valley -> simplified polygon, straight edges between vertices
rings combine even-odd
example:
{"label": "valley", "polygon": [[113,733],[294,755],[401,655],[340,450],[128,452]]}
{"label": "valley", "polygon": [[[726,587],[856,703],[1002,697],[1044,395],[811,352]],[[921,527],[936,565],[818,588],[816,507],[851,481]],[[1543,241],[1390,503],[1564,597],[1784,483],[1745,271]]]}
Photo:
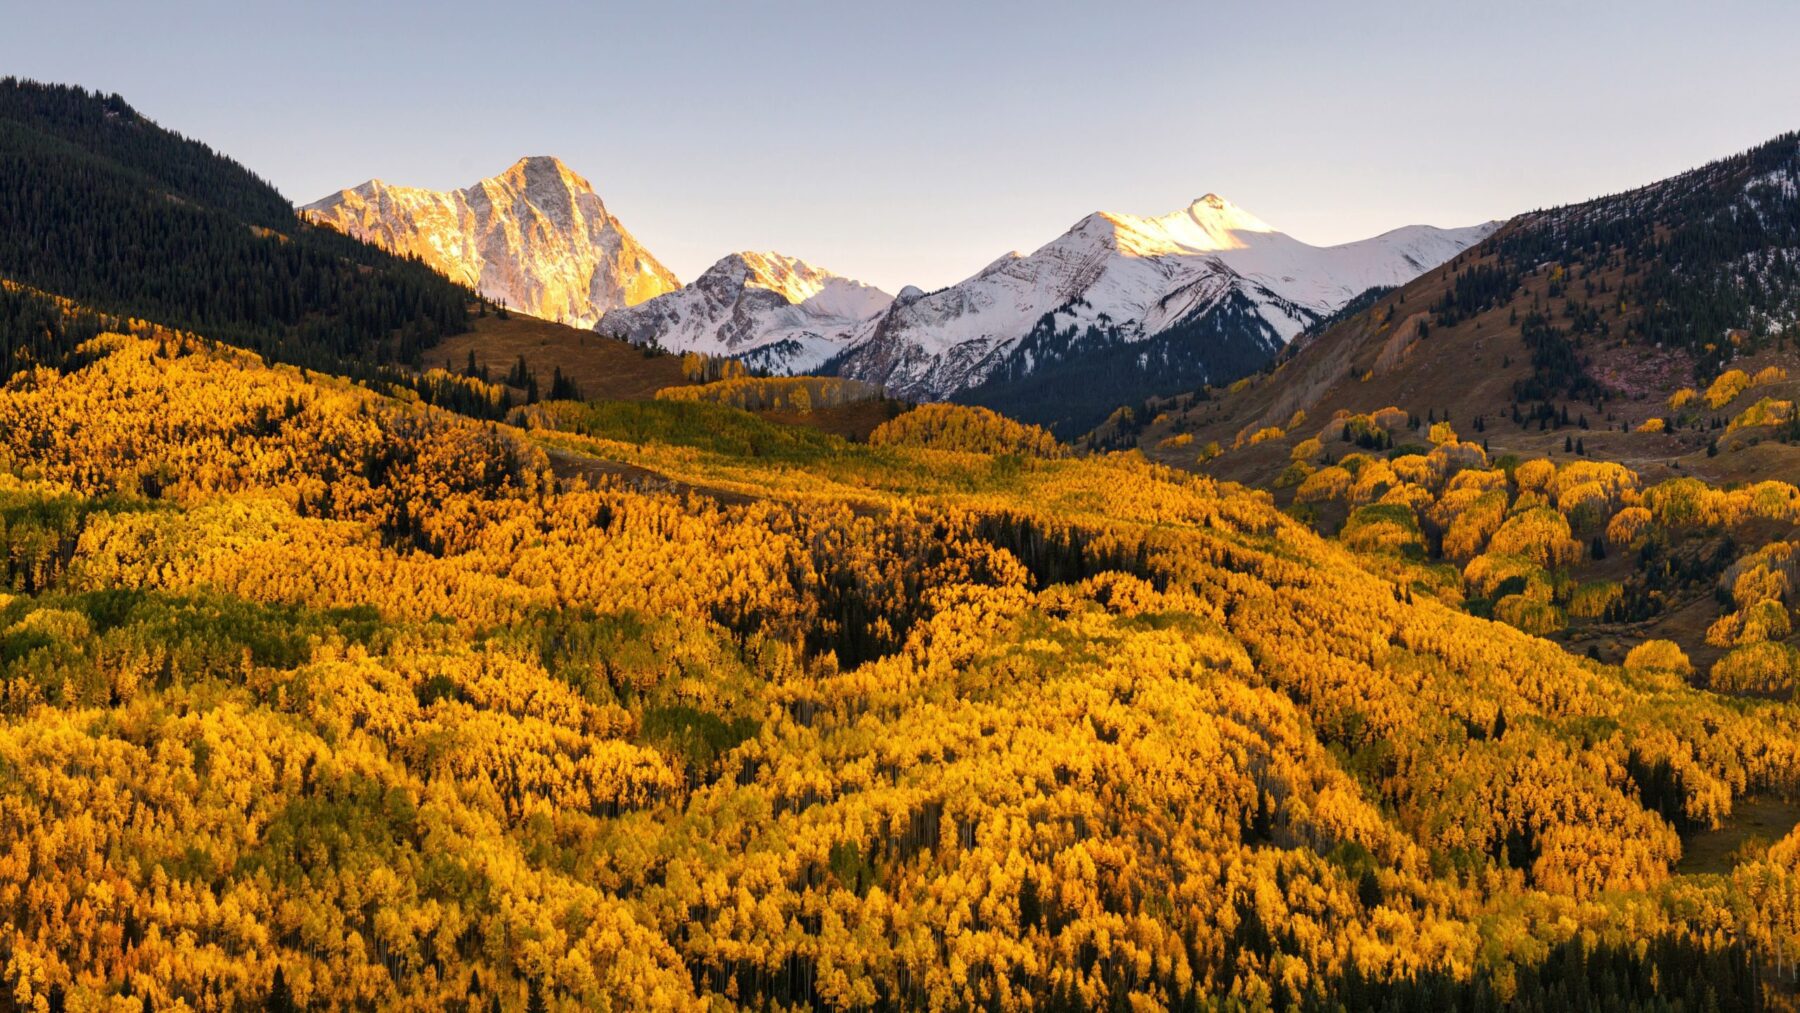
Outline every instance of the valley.
{"label": "valley", "polygon": [[1303,244],[1213,194],[1159,218],[1095,213],[1052,242],[936,291],[886,292],[780,253],[731,253],[682,287],[565,163],[540,156],[457,192],[366,184],[298,209],[247,168],[102,93],[7,78],[0,93],[0,703],[0,1012],[298,1009],[539,1010],[1782,1010],[1800,996],[1800,634],[1800,364],[1795,364],[1800,142],[1792,135],[1629,193],[1457,230],[1415,226],[1334,247]]}

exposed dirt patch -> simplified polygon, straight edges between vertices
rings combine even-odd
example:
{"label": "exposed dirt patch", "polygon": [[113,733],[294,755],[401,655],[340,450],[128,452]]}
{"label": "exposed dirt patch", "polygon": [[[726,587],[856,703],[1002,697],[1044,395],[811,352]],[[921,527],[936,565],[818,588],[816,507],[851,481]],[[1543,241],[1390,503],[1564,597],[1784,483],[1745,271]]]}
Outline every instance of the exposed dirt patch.
{"label": "exposed dirt patch", "polygon": [[1778,797],[1754,797],[1737,800],[1725,825],[1719,829],[1698,831],[1683,835],[1683,854],[1675,869],[1678,874],[1727,874],[1758,844],[1765,846],[1786,837],[1800,821],[1800,799],[1786,799]]}

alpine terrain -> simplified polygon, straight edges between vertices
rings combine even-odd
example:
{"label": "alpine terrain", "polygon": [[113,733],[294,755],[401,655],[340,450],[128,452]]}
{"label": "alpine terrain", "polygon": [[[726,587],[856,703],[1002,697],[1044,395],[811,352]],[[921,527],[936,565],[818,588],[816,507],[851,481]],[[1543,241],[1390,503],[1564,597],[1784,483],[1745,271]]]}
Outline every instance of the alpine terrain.
{"label": "alpine terrain", "polygon": [[[1631,193],[1460,231],[1414,227],[1334,248],[1299,243],[1216,196],[1159,219],[1095,214],[1052,243],[939,292],[884,293],[775,254],[733,254],[680,290],[573,172],[543,158],[451,195],[366,184],[303,213],[253,171],[140,115],[119,96],[0,78],[0,1011],[783,1011],[1679,1013],[1800,1009],[1800,502],[1800,134]],[[668,138],[793,166],[792,129],[831,130],[824,102],[802,123],[764,80],[714,109],[769,138],[764,153],[686,121],[692,96],[629,65],[635,47],[559,13],[557,32],[593,50]],[[431,52],[472,131],[496,110],[464,107],[539,69]],[[242,104],[275,109],[269,62]],[[144,66],[211,65],[176,47]]]}
{"label": "alpine terrain", "polygon": [[738,358],[755,368],[784,373],[810,372],[841,349],[844,342],[862,321],[883,312],[894,298],[886,292],[778,253],[737,252],[721,259],[690,285],[639,304],[611,311],[598,326],[603,333],[644,345],[655,345],[669,350]]}
{"label": "alpine terrain", "polygon": [[410,254],[489,299],[539,318],[590,328],[608,311],[647,300],[680,287],[678,281],[608,210],[589,182],[555,157],[541,156],[522,158],[503,173],[460,190],[445,192],[391,185],[377,178],[302,207],[305,218],[401,254]]}
{"label": "alpine terrain", "polygon": [[1412,225],[1360,242],[1321,248],[1294,239],[1219,196],[1210,193],[1181,210],[1153,218],[1107,213],[1090,214],[1057,239],[1030,254],[1010,253],[959,284],[930,293],[905,292],[887,311],[862,323],[830,368],[843,375],[884,384],[898,394],[922,400],[954,398],[992,406],[1067,433],[1092,427],[1121,402],[1233,379],[1261,367],[1292,338],[1370,288],[1404,283],[1492,233],[1497,222],[1452,230]]}
{"label": "alpine terrain", "polygon": [[[1695,393],[1732,374],[1791,364],[1795,321],[1800,315],[1800,135],[1787,134],[1742,153],[1621,194],[1517,216],[1485,242],[1399,289],[1369,299],[1291,344],[1271,374],[1217,395],[1156,406],[1163,422],[1140,418],[1138,438],[1155,454],[1183,452],[1160,444],[1177,434],[1227,449],[1208,469],[1243,480],[1268,480],[1288,466],[1287,441],[1251,436],[1281,430],[1297,441],[1310,434],[1290,421],[1301,412],[1318,422],[1394,406],[1428,420],[1456,408],[1494,444],[1537,454],[1562,445],[1565,428],[1581,420],[1634,431],[1591,435],[1582,445],[1592,453],[1639,464],[1704,450],[1725,430],[1742,430],[1722,411],[1753,388],[1728,381],[1707,406]],[[1720,471],[1730,454],[1691,460],[1687,466]],[[1099,436],[1115,443],[1124,433],[1115,427]]]}

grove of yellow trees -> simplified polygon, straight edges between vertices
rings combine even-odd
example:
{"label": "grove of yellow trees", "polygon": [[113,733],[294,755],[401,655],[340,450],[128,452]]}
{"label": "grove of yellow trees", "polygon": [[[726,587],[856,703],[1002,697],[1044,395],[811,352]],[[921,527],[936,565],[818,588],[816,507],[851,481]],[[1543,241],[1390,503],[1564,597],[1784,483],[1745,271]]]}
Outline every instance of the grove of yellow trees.
{"label": "grove of yellow trees", "polygon": [[[489,424],[169,336],[100,338],[68,372],[34,368],[0,392],[0,1008],[228,1009],[264,1006],[453,1009],[1285,1008],[1362,989],[1477,988],[1523,997],[1559,948],[1612,947],[1662,996],[1685,997],[1701,960],[1781,974],[1800,942],[1795,837],[1721,876],[1678,875],[1684,831],[1725,825],[1743,800],[1800,786],[1800,714],[1761,680],[1740,700],[1692,686],[1680,647],[1652,641],[1610,666],[1525,632],[1599,594],[1558,577],[1596,538],[1621,546],[1702,518],[1793,516],[1792,490],[1641,489],[1631,473],[1602,466],[1496,468],[1451,433],[1418,461],[1353,458],[1319,469],[1297,492],[1349,512],[1342,538],[1323,538],[1260,493],[1120,455],[1075,457],[1045,433],[978,410],[930,405],[887,422],[866,447],[824,437],[765,457],[672,424],[641,440],[665,402],[613,414],[542,411],[528,430]],[[1738,680],[1738,652],[1777,647],[1793,554],[1769,547],[1734,564],[1726,586],[1743,615],[1713,682]],[[1510,603],[1486,620],[1381,568],[1384,557],[1452,559],[1455,583]]]}

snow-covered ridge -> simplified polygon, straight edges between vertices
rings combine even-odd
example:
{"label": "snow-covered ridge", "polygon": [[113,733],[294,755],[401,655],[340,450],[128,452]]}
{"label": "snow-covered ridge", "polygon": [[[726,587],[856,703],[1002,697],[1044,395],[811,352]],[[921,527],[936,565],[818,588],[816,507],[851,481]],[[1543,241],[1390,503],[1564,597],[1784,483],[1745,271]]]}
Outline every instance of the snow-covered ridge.
{"label": "snow-covered ridge", "polygon": [[742,357],[755,365],[781,372],[804,372],[815,368],[840,350],[855,325],[884,311],[894,298],[875,287],[843,277],[781,253],[740,251],[722,258],[688,286],[635,306],[610,311],[596,328],[603,333],[642,344],[653,344],[674,351],[696,351],[711,355]]}
{"label": "snow-covered ridge", "polygon": [[[1028,335],[1103,333],[1112,346],[1172,333],[1184,341],[1231,342],[1247,336],[1259,347],[1279,346],[1371,286],[1402,284],[1491,234],[1497,222],[1458,230],[1411,226],[1358,242],[1321,248],[1296,240],[1222,197],[1211,193],[1172,213],[1149,217],[1096,211],[1032,253],[1009,252],[959,284],[927,293],[908,285],[897,297],[779,253],[739,252],[721,259],[685,289],[611,215],[588,182],[555,157],[533,157],[462,190],[439,192],[370,181],[302,208],[305,217],[421,259],[485,295],[528,313],[667,349],[736,357],[780,373],[829,369],[923,399],[943,398],[981,383],[1004,365],[1011,375],[1034,367],[1039,353],[1019,348]],[[1057,341],[1066,356],[1097,345]]]}
{"label": "snow-covered ridge", "polygon": [[1284,342],[1371,286],[1402,284],[1493,233],[1498,222],[1454,230],[1412,225],[1370,239],[1329,247],[1315,247],[1286,235],[1223,198],[1211,193],[1182,209],[1155,218],[1096,212],[1032,254],[1009,253],[963,282],[931,294],[899,300],[883,314],[860,325],[834,366],[846,375],[877,382],[913,397],[940,398],[981,383],[1014,345],[1046,319],[1058,330],[1099,327],[1125,340],[1144,340],[1213,311],[1236,292],[1256,306],[1262,327]]}
{"label": "snow-covered ridge", "polygon": [[502,173],[456,191],[437,191],[393,185],[374,179],[300,208],[303,217],[400,253],[418,256],[432,267],[488,297],[531,315],[590,328],[609,310],[639,303],[679,287],[679,282],[610,214],[590,183],[554,156],[524,157]]}

